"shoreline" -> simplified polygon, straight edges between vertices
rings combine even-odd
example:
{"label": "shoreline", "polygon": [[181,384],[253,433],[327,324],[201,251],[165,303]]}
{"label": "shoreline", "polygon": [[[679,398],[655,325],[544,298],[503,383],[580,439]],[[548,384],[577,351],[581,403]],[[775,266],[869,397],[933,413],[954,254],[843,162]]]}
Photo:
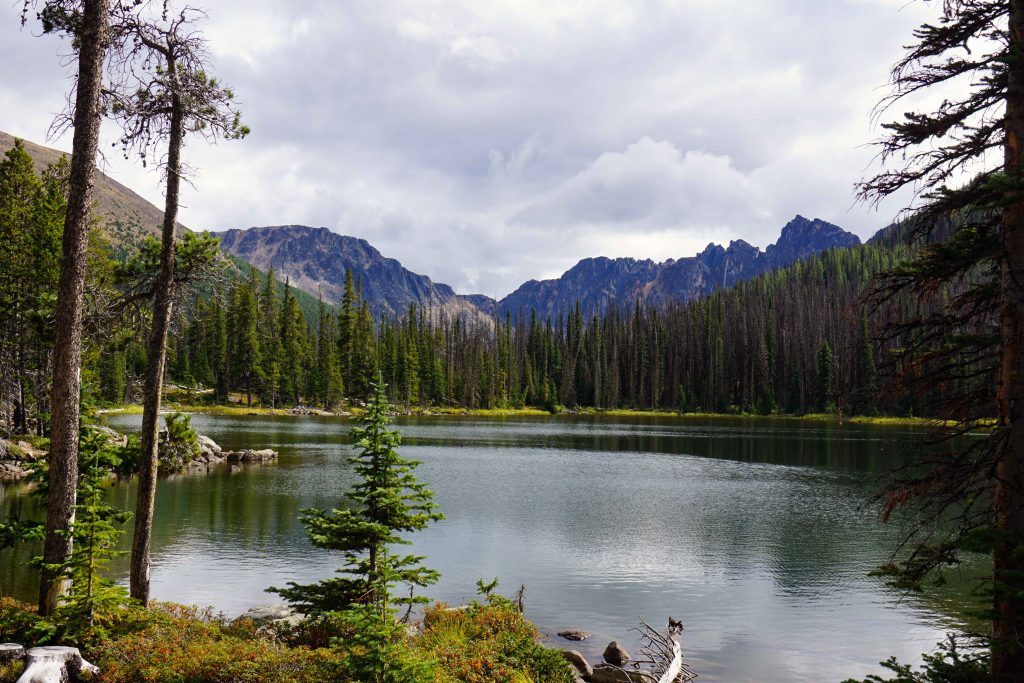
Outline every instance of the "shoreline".
{"label": "shoreline", "polygon": [[[562,410],[554,413],[538,408],[469,409],[465,408],[412,406],[407,408],[399,408],[391,414],[395,417],[641,417],[726,420],[764,419],[805,422],[891,426],[940,427],[954,426],[952,422],[930,418],[917,417],[841,415],[824,413],[811,413],[802,415],[786,414],[722,413],[708,412],[683,412],[667,410],[578,408]],[[287,416],[351,417],[363,414],[363,408],[352,406],[344,410],[330,411],[307,407],[275,408],[234,404],[207,405],[170,402],[164,401],[161,413],[176,412],[240,417]],[[142,406],[137,403],[99,409],[96,414],[109,415],[142,415]]]}

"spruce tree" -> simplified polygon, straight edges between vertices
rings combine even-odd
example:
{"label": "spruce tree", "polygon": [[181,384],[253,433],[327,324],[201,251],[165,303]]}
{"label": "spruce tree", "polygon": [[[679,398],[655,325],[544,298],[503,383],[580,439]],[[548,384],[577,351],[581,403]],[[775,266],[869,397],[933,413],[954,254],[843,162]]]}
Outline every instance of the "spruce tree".
{"label": "spruce tree", "polygon": [[826,339],[819,349],[817,360],[817,406],[819,410],[828,413],[836,412],[837,408],[836,375],[836,362],[832,349]]}
{"label": "spruce tree", "polygon": [[411,543],[402,535],[420,530],[444,518],[433,501],[433,492],[415,478],[414,471],[420,462],[401,458],[397,450],[401,435],[387,429],[389,405],[386,396],[386,387],[379,375],[371,387],[370,399],[361,426],[352,432],[358,454],[348,458],[360,480],[346,493],[343,508],[330,511],[306,509],[301,518],[311,542],[318,547],[339,551],[343,554],[344,564],[338,571],[342,575],[307,585],[290,583],[286,589],[270,588],[306,614],[321,614],[348,610],[361,605],[370,607],[379,617],[389,617],[392,605],[425,603],[424,597],[392,597],[395,584],[423,587],[436,583],[439,573],[421,565],[423,557],[396,553],[393,546]]}
{"label": "spruce tree", "polygon": [[[879,306],[909,292],[929,314],[904,316],[888,327],[889,338],[901,343],[901,380],[926,394],[941,386],[951,387],[936,408],[950,426],[945,442],[964,432],[977,432],[984,437],[965,440],[963,449],[930,450],[923,467],[900,471],[885,495],[887,514],[900,505],[914,502],[928,521],[919,527],[942,530],[918,543],[900,578],[919,582],[928,570],[957,562],[958,552],[968,543],[993,554],[991,676],[998,683],[1024,680],[1024,372],[1024,157],[1024,0],[946,0],[937,4],[937,21],[918,27],[904,57],[891,70],[892,92],[881,105],[902,104],[911,96],[919,106],[934,99],[918,95],[938,90],[942,101],[931,111],[912,110],[884,127],[880,158],[891,166],[859,186],[862,197],[877,201],[909,186],[921,200],[902,232],[925,247],[878,282],[873,299]],[[964,182],[965,171],[976,175]],[[987,428],[994,415],[995,429]]]}

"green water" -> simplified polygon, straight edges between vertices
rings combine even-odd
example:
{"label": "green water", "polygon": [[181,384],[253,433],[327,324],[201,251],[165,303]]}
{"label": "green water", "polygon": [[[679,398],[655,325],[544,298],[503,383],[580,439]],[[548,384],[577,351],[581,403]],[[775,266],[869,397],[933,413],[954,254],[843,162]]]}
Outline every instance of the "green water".
{"label": "green water", "polygon": [[[956,625],[963,605],[942,596],[903,600],[865,573],[888,557],[901,529],[878,524],[876,511],[862,507],[879,479],[921,432],[910,428],[753,419],[596,418],[428,418],[400,420],[404,455],[424,461],[417,474],[434,488],[447,520],[416,536],[414,547],[444,578],[426,594],[455,604],[472,598],[476,579],[498,577],[507,593],[525,584],[527,616],[551,634],[566,627],[583,627],[595,637],[573,646],[596,658],[610,639],[632,644],[631,628],[641,619],[660,625],[671,615],[685,622],[684,648],[695,669],[708,681],[828,681],[878,670],[877,661],[893,654],[912,662]],[[353,479],[346,455],[350,422],[340,418],[197,416],[192,424],[226,448],[272,447],[281,453],[279,462],[162,480],[158,493],[154,549],[153,590],[157,599],[212,605],[230,615],[276,598],[263,592],[267,586],[327,578],[338,564],[335,556],[310,547],[296,518],[303,507],[332,507]],[[32,598],[36,578],[20,565],[28,551],[0,553],[0,592]],[[38,514],[23,485],[0,490],[0,514]],[[125,506],[133,505],[133,487],[120,485],[112,494]],[[113,418],[114,428],[138,429],[139,416]],[[114,568],[123,577],[124,562]]]}

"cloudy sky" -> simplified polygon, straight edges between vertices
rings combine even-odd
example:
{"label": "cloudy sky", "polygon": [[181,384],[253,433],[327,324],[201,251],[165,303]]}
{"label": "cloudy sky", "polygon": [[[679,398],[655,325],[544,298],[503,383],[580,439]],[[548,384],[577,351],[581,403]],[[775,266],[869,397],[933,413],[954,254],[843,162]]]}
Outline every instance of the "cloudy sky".
{"label": "cloudy sky", "polygon": [[[236,92],[252,134],[246,140],[210,146],[196,138],[186,146],[186,160],[197,169],[193,187],[183,192],[181,220],[192,229],[221,229],[294,223],[325,227],[367,239],[387,256],[462,291],[502,296],[526,279],[556,276],[584,257],[602,255],[662,259],[692,255],[709,243],[741,238],[763,248],[794,214],[823,218],[865,237],[890,220],[906,197],[874,209],[854,203],[853,184],[872,169],[871,141],[880,133],[869,116],[912,29],[935,11],[926,4],[904,0],[321,0],[220,0],[208,3],[205,26],[215,70]],[[54,113],[61,109],[68,80],[60,56],[68,47],[32,27],[19,31],[19,2],[0,0],[0,130],[43,143]],[[105,171],[159,205],[162,193],[157,174],[125,161],[112,150]],[[68,150],[71,135],[48,143]],[[112,142],[116,130],[105,123],[105,138]]]}

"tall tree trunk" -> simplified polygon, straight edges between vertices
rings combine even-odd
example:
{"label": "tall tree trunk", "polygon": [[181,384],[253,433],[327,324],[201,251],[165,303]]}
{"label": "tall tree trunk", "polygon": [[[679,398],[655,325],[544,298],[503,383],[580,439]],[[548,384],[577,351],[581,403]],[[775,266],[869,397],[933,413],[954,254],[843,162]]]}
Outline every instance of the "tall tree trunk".
{"label": "tall tree trunk", "polygon": [[[172,110],[167,163],[167,186],[161,238],[160,270],[155,286],[152,324],[147,347],[147,363],[145,379],[138,494],[130,572],[130,595],[144,605],[148,603],[150,591],[151,540],[159,462],[158,445],[158,424],[165,370],[167,341],[174,299],[175,231],[180,185],[180,153],[183,136],[183,114],[180,96],[175,93],[172,97]],[[176,67],[173,60],[168,60],[169,73],[173,74]]]}
{"label": "tall tree trunk", "polygon": [[[1000,536],[994,555],[994,607],[992,657],[992,679],[1000,683],[1024,680],[1024,415],[1024,292],[1024,202],[1018,199],[1004,209],[1002,227],[1001,315],[1000,320],[1002,343],[1000,376],[998,390],[998,456],[994,499],[996,523]],[[1010,38],[1010,55],[1007,90],[1005,167],[1017,184],[1021,183],[1024,167],[1021,146],[1024,142],[1024,0],[1011,0],[1009,20]]]}
{"label": "tall tree trunk", "polygon": [[[84,0],[79,46],[77,88],[73,120],[74,130],[68,201],[62,240],[62,253],[55,324],[54,355],[51,410],[52,418],[51,447],[49,457],[49,493],[43,557],[45,566],[64,566],[70,558],[72,547],[71,528],[73,524],[77,485],[80,407],[82,317],[89,220],[100,125],[100,96],[104,58],[108,37],[110,0]],[[59,571],[44,568],[41,572],[39,610],[42,615],[52,614],[67,586]]]}

